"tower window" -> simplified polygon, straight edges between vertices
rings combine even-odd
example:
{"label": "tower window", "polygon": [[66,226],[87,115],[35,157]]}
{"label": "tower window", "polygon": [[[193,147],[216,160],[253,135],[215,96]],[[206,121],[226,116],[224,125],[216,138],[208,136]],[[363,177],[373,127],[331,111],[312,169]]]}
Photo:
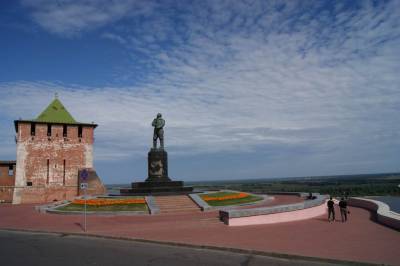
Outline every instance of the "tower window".
{"label": "tower window", "polygon": [[27,181],[27,186],[32,186],[32,181]]}
{"label": "tower window", "polygon": [[12,165],[9,166],[8,174],[9,176],[13,176],[14,174],[14,170]]}
{"label": "tower window", "polygon": [[81,138],[82,138],[82,126],[78,126],[78,137]]}
{"label": "tower window", "polygon": [[35,128],[35,123],[31,123],[31,136],[35,136],[35,132],[36,126]]}
{"label": "tower window", "polygon": [[63,125],[63,137],[67,137],[67,125]]}
{"label": "tower window", "polygon": [[48,124],[47,127],[47,136],[51,136],[51,124]]}

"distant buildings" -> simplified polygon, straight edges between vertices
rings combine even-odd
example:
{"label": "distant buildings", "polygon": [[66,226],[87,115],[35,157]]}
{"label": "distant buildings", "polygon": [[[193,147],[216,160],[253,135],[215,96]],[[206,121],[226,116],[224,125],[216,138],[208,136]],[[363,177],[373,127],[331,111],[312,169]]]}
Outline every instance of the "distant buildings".
{"label": "distant buildings", "polygon": [[35,120],[14,120],[16,134],[17,156],[16,161],[0,161],[0,201],[6,201],[14,204],[51,202],[57,200],[72,199],[80,194],[79,183],[79,170],[88,169],[89,173],[88,181],[89,187],[88,194],[103,194],[106,190],[93,168],[93,152],[94,130],[98,125],[91,123],[81,123],[76,121],[56,97],[50,104]]}

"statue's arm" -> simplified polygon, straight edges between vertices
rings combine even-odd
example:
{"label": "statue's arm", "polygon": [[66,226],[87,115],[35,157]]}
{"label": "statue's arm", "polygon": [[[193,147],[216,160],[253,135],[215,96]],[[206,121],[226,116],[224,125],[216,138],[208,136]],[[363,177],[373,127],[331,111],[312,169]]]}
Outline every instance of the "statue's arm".
{"label": "statue's arm", "polygon": [[156,124],[156,119],[154,119],[152,123],[153,128]]}
{"label": "statue's arm", "polygon": [[162,126],[161,124],[161,128],[164,127],[165,123],[165,120],[163,118],[161,121]]}

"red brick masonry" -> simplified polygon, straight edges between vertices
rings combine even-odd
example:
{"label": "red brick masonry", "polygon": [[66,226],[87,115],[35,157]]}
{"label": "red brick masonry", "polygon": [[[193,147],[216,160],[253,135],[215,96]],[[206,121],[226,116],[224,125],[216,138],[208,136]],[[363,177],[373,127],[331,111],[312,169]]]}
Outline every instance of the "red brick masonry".
{"label": "red brick masonry", "polygon": [[13,192],[13,188],[15,181],[15,176],[16,162],[14,161],[0,161],[0,202],[12,202]]}
{"label": "red brick masonry", "polygon": [[[239,248],[310,256],[396,265],[400,265],[399,249],[400,245],[400,233],[377,223],[371,220],[371,212],[358,208],[350,208],[351,214],[347,223],[336,222],[328,223],[325,216],[318,217],[308,220],[278,224],[237,227],[228,227],[218,220],[218,212],[191,212],[176,214],[168,214],[137,216],[88,216],[88,233],[100,235],[178,242],[183,243]],[[62,216],[54,214],[40,214],[34,210],[34,205],[23,205],[13,206],[9,204],[2,204],[0,208],[0,228],[21,229],[78,233],[83,232],[79,224],[83,221],[82,216],[70,215]],[[277,196],[277,200],[289,203],[292,196]]]}

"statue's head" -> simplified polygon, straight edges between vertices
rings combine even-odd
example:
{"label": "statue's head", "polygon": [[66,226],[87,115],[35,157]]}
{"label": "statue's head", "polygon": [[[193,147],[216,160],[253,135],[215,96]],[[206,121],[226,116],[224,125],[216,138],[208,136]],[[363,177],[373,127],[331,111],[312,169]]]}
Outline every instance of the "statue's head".
{"label": "statue's head", "polygon": [[157,118],[161,118],[162,116],[161,112],[160,114],[159,112],[157,115]]}

